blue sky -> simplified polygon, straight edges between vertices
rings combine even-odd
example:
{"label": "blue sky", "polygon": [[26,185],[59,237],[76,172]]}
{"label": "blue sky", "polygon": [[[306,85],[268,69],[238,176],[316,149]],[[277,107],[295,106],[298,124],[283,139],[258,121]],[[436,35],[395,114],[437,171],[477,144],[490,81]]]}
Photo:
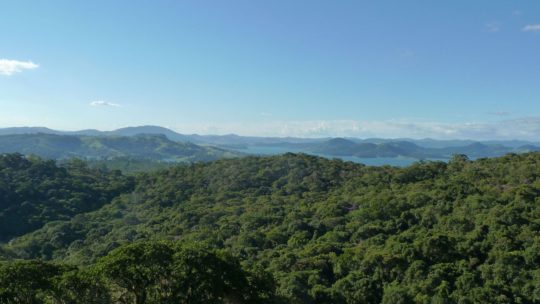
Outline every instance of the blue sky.
{"label": "blue sky", "polygon": [[43,126],[66,130],[93,128],[106,130],[127,126],[151,124],[165,126],[184,133],[290,136],[327,136],[503,139],[514,138],[540,140],[540,1],[349,1],[204,1],[47,1],[1,0],[0,8],[0,126]]}

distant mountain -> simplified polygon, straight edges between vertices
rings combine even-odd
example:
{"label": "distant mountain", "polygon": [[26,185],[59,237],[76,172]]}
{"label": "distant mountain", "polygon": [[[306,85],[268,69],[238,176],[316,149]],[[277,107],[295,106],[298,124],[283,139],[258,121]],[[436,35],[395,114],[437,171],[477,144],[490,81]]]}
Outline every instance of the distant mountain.
{"label": "distant mountain", "polygon": [[180,134],[169,129],[163,127],[153,126],[141,126],[137,127],[128,127],[119,129],[112,131],[106,132],[105,135],[129,136],[133,136],[142,134],[153,135],[164,135],[169,139],[175,141],[192,141],[190,137],[186,135]]}
{"label": "distant mountain", "polygon": [[374,143],[378,144],[391,142],[402,141],[411,142],[421,147],[428,148],[439,148],[462,147],[470,145],[479,142],[486,145],[491,146],[497,146],[495,145],[505,146],[511,148],[518,148],[522,146],[529,145],[540,146],[540,142],[534,142],[519,140],[490,140],[486,141],[464,140],[441,140],[428,138],[422,139],[400,138],[391,139],[379,138],[369,138],[365,139],[351,138],[345,138],[358,143]]}
{"label": "distant mountain", "polygon": [[535,145],[527,144],[528,145],[524,145],[517,148],[515,150],[521,153],[525,153],[530,152],[540,151],[540,147]]}
{"label": "distant mountain", "polygon": [[218,145],[239,145],[262,144],[289,143],[304,143],[321,142],[330,138],[306,138],[284,137],[264,137],[240,136],[235,134],[215,135],[181,134],[167,128],[157,126],[147,125],[145,126],[126,127],[110,131],[101,131],[93,129],[89,129],[77,131],[63,131],[55,130],[43,127],[20,127],[0,129],[0,135],[25,134],[36,134],[41,133],[46,134],[69,135],[107,136],[115,135],[120,136],[133,136],[143,134],[164,135],[171,140],[178,141],[187,141],[195,143]]}
{"label": "distant mountain", "polygon": [[322,142],[331,138],[309,138],[287,137],[264,137],[244,136],[240,136],[235,134],[219,135],[198,135],[188,135],[191,141],[201,143],[224,146],[231,145],[262,145],[285,144],[291,144],[314,143]]}
{"label": "distant mountain", "polygon": [[64,132],[54,130],[44,127],[13,127],[9,128],[0,128],[0,135],[4,135],[25,134],[36,134],[40,133],[51,134],[61,134]]}
{"label": "distant mountain", "polygon": [[163,135],[110,136],[63,135],[47,134],[15,134],[0,136],[0,153],[15,153],[30,154],[53,159],[63,159],[75,157],[87,159],[107,159],[119,157],[128,157],[136,159],[147,159],[167,161],[183,161],[187,162],[200,161],[208,161],[228,157],[238,156],[240,154],[213,147],[204,147],[192,143],[172,141]]}
{"label": "distant mountain", "polygon": [[337,156],[349,156],[354,155],[362,151],[372,151],[376,149],[377,145],[369,143],[361,144],[353,142],[353,141],[341,138],[335,138],[320,143],[316,143],[308,145],[308,149],[312,152],[320,154],[325,154]]}
{"label": "distant mountain", "polygon": [[514,148],[501,145],[497,144],[489,145],[479,142],[475,142],[464,146],[456,147],[442,148],[438,150],[444,153],[449,156],[453,154],[464,154],[474,158],[483,157],[488,157],[504,155],[504,154],[512,152],[519,152],[514,150]]}
{"label": "distant mountain", "polygon": [[418,158],[435,157],[436,155],[429,149],[423,148],[411,142],[403,141],[393,141],[376,143],[360,142],[356,142],[346,139],[340,138],[336,138],[320,143],[315,143],[306,148],[312,152],[319,154],[324,154],[336,156],[354,156],[364,158],[387,157],[405,157]]}
{"label": "distant mountain", "polygon": [[[119,151],[111,146],[111,137],[127,137],[119,141],[127,142],[130,137],[140,137],[135,141],[141,141],[142,135],[161,136],[161,140],[167,140],[167,147],[175,146],[176,154],[186,156],[179,152],[189,150],[193,159],[212,159],[229,154],[279,154],[289,152],[301,152],[333,157],[352,158],[394,158],[425,159],[447,159],[456,154],[465,154],[472,158],[500,156],[509,153],[540,151],[540,143],[517,140],[499,141],[450,140],[420,139],[392,139],[370,138],[366,139],[350,138],[306,138],[284,137],[263,137],[241,136],[233,134],[223,135],[213,135],[181,134],[163,127],[147,125],[147,126],[128,127],[110,131],[89,130],[73,131],[59,131],[41,127],[25,127],[0,129],[0,135],[53,135],[76,136],[71,138],[33,137],[23,138],[12,138],[11,146],[4,146],[4,150],[14,152],[39,150],[38,154],[59,156],[75,155],[93,157],[130,156],[158,159],[177,159],[176,156],[156,151],[149,153],[159,145],[155,143],[150,148],[134,147]],[[195,151],[194,146],[206,151]],[[58,146],[64,146],[64,150],[58,150]],[[238,151],[236,153],[226,152],[226,150]],[[182,149],[177,147],[183,144]],[[93,148],[88,150],[88,145]]]}
{"label": "distant mountain", "polygon": [[465,141],[463,146],[456,146],[452,145],[448,147],[436,148],[423,147],[411,141],[385,140],[378,140],[374,142],[360,141],[354,141],[349,139],[339,138],[335,138],[319,143],[295,144],[291,144],[286,147],[299,151],[299,149],[310,153],[340,157],[379,158],[391,158],[402,157],[418,159],[447,159],[456,154],[464,154],[472,158],[490,157],[503,155],[507,153],[520,153],[525,152],[540,151],[540,147],[533,145],[522,146],[518,148],[514,148],[497,144],[490,145],[478,142],[471,142]]}

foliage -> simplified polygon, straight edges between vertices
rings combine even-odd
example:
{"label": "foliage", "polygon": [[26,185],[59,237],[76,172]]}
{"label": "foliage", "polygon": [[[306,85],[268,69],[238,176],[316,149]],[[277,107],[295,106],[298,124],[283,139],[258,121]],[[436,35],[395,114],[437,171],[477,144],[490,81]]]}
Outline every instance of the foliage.
{"label": "foliage", "polygon": [[[216,298],[223,299],[223,289],[243,296],[242,301],[278,301],[271,290],[286,303],[540,303],[540,152],[472,161],[460,154],[448,162],[420,162],[406,168],[374,167],[298,154],[269,157],[252,157],[173,167],[157,172],[138,174],[135,178],[135,187],[119,195],[97,210],[76,215],[70,220],[51,222],[36,231],[14,239],[3,248],[11,255],[27,259],[45,257],[71,264],[101,267],[106,285],[133,298],[137,297],[122,280],[139,276],[147,299],[157,300],[156,292],[166,290],[170,296],[176,293],[163,276],[184,284],[196,283],[189,290],[198,294],[197,287],[201,287],[208,303]],[[243,287],[247,284],[265,290],[254,297]],[[216,276],[206,276],[227,268],[228,279],[214,280]],[[150,271],[142,272],[132,267],[119,267],[128,260]],[[182,245],[169,245],[171,241],[181,241]],[[213,286],[218,296],[207,292]],[[162,240],[148,244],[142,240]]]}
{"label": "foliage", "polygon": [[54,288],[50,278],[60,274],[60,267],[53,264],[37,261],[18,261],[14,262],[0,264],[0,303],[43,303],[44,293]]}
{"label": "foliage", "polygon": [[19,154],[0,155],[0,241],[5,241],[17,236],[36,230],[46,223],[58,220],[66,220],[77,214],[98,209],[120,194],[131,190],[133,186],[133,179],[122,176],[119,171],[107,172],[89,169],[84,162],[75,160],[68,163],[63,167],[58,167],[54,161],[48,161],[32,157],[26,158]]}
{"label": "foliage", "polygon": [[[104,171],[113,171],[117,170],[122,172],[124,174],[133,174],[141,172],[153,172],[165,169],[179,164],[176,162],[172,162],[162,161],[147,159],[140,159],[129,157],[115,157],[110,159],[103,159],[95,160],[97,159],[86,160],[88,167],[98,169]],[[72,161],[71,158],[70,160],[60,161],[59,164]]]}
{"label": "foliage", "polygon": [[183,244],[159,242],[142,242],[118,248],[99,260],[97,264],[84,269],[34,260],[9,262],[0,265],[0,303],[68,303],[75,304],[102,303],[132,303],[137,304],[156,303],[259,303],[270,300],[273,290],[263,288],[270,287],[251,284],[247,277],[251,275],[242,269],[236,259],[203,247],[190,244]]}

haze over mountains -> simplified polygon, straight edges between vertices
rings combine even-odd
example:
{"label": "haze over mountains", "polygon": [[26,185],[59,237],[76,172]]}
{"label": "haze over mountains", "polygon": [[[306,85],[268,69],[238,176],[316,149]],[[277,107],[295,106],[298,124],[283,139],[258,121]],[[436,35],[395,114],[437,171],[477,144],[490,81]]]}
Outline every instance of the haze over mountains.
{"label": "haze over mountains", "polygon": [[111,131],[101,131],[92,129],[76,131],[60,131],[42,127],[24,127],[0,129],[0,153],[13,153],[32,154],[47,158],[64,159],[76,157],[90,159],[107,159],[121,157],[173,162],[209,161],[229,157],[236,157],[249,154],[266,155],[282,154],[288,152],[305,153],[328,157],[336,157],[359,162],[370,162],[370,159],[383,159],[382,164],[395,164],[394,159],[408,159],[404,164],[423,159],[434,159],[445,160],[456,154],[464,154],[472,158],[500,156],[509,153],[517,153],[540,151],[540,143],[521,141],[489,141],[481,142],[468,140],[402,139],[384,139],[330,138],[256,137],[233,135],[213,135],[181,134],[166,128],[155,126],[140,126],[123,128]]}
{"label": "haze over mountains", "polygon": [[37,133],[35,134],[24,134],[4,135],[0,136],[0,153],[20,153],[28,155],[35,155],[46,158],[55,159],[81,158],[88,159],[107,159],[125,157],[136,159],[145,159],[159,161],[180,162],[209,161],[229,157],[238,156],[239,153],[227,151],[216,147],[202,146],[187,142],[169,140],[165,135],[149,135],[141,134],[130,136],[119,136],[115,135],[104,136],[68,135]]}

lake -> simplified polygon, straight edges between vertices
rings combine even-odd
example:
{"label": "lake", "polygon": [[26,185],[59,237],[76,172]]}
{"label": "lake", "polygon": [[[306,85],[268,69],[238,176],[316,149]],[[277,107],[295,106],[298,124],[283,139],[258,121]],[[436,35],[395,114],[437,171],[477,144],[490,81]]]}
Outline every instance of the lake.
{"label": "lake", "polygon": [[[376,166],[391,165],[389,166],[405,167],[419,161],[420,159],[404,157],[388,157],[366,158],[351,156],[337,156],[313,153],[309,153],[301,149],[297,149],[284,147],[270,146],[247,146],[247,148],[234,150],[236,151],[249,154],[260,155],[274,155],[283,154],[288,152],[297,153],[304,153],[332,159],[340,159],[357,163],[361,163],[367,165]],[[448,161],[448,159],[428,159],[426,160],[441,161]]]}

